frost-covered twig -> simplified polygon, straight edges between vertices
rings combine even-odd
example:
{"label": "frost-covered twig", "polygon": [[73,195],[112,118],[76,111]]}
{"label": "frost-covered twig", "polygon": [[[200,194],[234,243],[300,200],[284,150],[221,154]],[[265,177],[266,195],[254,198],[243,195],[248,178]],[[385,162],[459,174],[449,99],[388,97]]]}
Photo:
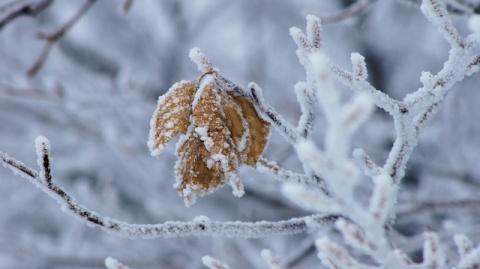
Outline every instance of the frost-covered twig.
{"label": "frost-covered twig", "polygon": [[280,166],[276,163],[272,161],[267,160],[261,157],[257,163],[257,170],[262,173],[269,174],[273,176],[283,182],[298,183],[302,184],[309,183],[317,185],[324,193],[328,193],[328,191],[323,180],[316,176],[308,176],[288,170]]}
{"label": "frost-covered twig", "polygon": [[[36,146],[40,168],[40,172],[35,171],[22,163],[0,151],[0,160],[5,167],[9,168],[15,173],[25,178],[48,194],[60,204],[63,210],[77,219],[93,227],[99,227],[106,231],[128,237],[149,239],[161,237],[193,236],[206,235],[221,235],[235,237],[244,237],[253,238],[279,234],[293,234],[307,231],[318,226],[330,225],[339,217],[335,215],[324,215],[322,214],[299,218],[293,218],[288,220],[278,221],[240,222],[239,221],[227,222],[210,221],[206,218],[197,218],[190,222],[170,221],[160,224],[151,225],[131,224],[102,216],[77,203],[64,189],[57,185],[51,175],[51,164],[49,152],[50,148],[49,141],[44,137],[38,137],[36,140]],[[314,227],[309,224],[316,224]]]}
{"label": "frost-covered twig", "polygon": [[39,57],[32,66],[28,69],[27,74],[28,77],[32,77],[36,75],[39,70],[41,69],[49,54],[54,45],[74,26],[93,5],[97,0],[86,0],[84,4],[80,8],[74,16],[63,25],[56,31],[52,33],[38,33],[38,38],[45,40],[46,42]]}
{"label": "frost-covered twig", "polygon": [[44,10],[49,7],[53,0],[13,0],[2,3],[0,6],[0,30],[6,25],[10,22],[19,17],[25,15],[31,16],[35,16]]}

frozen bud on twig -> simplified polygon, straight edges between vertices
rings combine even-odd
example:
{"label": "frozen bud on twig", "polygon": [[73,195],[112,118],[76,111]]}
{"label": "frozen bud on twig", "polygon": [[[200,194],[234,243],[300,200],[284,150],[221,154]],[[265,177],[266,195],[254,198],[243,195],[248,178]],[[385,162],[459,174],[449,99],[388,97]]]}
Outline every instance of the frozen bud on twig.
{"label": "frozen bud on twig", "polygon": [[368,76],[368,72],[366,67],[365,58],[365,57],[358,53],[352,53],[351,56],[351,61],[353,69],[353,73],[356,78],[366,80]]}
{"label": "frozen bud on twig", "polygon": [[318,49],[322,48],[322,42],[321,37],[322,31],[321,20],[317,16],[310,14],[306,16],[307,22],[307,29],[306,27],[307,32],[307,36],[309,40],[312,47]]}
{"label": "frozen bud on twig", "polygon": [[190,53],[189,56],[192,61],[197,65],[199,71],[203,73],[208,72],[219,71],[217,67],[216,69],[213,64],[201,50],[197,47],[190,49]]}
{"label": "frozen bud on twig", "polygon": [[36,138],[35,143],[36,150],[37,156],[37,162],[41,170],[39,176],[40,176],[40,180],[43,185],[47,185],[51,184],[52,178],[50,165],[51,167],[50,152],[50,144],[49,140],[45,137],[44,136],[40,136]]}

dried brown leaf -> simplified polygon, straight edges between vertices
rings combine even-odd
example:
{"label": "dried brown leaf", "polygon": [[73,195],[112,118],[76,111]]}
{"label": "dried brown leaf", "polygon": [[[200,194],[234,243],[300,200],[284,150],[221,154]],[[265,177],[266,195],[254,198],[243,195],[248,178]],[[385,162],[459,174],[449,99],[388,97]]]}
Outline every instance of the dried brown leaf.
{"label": "dried brown leaf", "polygon": [[249,166],[256,167],[257,162],[259,158],[262,154],[267,144],[270,131],[270,123],[262,119],[257,113],[254,106],[250,101],[245,98],[235,94],[231,94],[235,102],[240,106],[243,113],[242,117],[247,121],[250,130],[248,156],[247,160],[243,162]]}
{"label": "dried brown leaf", "polygon": [[164,148],[165,144],[169,142],[173,137],[179,133],[183,133],[185,134],[190,123],[191,107],[196,90],[197,81],[183,81],[172,86],[167,93],[159,98],[158,105],[150,124],[151,125],[149,141],[149,145],[152,156],[158,156]]}
{"label": "dried brown leaf", "polygon": [[177,189],[180,195],[185,198],[187,204],[192,204],[194,201],[196,193],[201,196],[205,195],[225,184],[223,173],[219,170],[217,166],[208,167],[206,158],[209,154],[199,136],[194,131],[192,127],[190,132],[178,143],[180,143],[177,149],[177,155],[178,159],[176,165],[177,181]]}
{"label": "dried brown leaf", "polygon": [[233,142],[235,146],[236,155],[240,162],[246,163],[248,159],[249,148],[251,144],[250,133],[250,129],[247,121],[243,117],[243,113],[242,109],[234,100],[232,96],[228,94],[224,94],[222,100],[222,106],[225,117],[225,123],[230,132]]}
{"label": "dried brown leaf", "polygon": [[220,97],[216,92],[214,80],[206,85],[197,92],[198,97],[196,97],[197,101],[195,106],[193,109],[193,115],[194,123],[196,127],[195,130],[199,135],[210,155],[209,161],[214,161],[214,165],[220,166],[221,169],[229,180],[237,175],[238,161],[235,151],[235,146],[231,137],[231,134],[226,124],[225,119],[220,106]]}

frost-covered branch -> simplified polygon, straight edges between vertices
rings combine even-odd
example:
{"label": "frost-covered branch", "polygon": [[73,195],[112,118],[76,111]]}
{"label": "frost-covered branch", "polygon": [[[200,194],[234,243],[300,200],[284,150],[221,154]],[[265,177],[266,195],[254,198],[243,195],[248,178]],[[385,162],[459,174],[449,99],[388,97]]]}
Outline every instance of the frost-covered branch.
{"label": "frost-covered branch", "polygon": [[282,182],[298,183],[303,184],[314,184],[320,187],[320,188],[324,193],[328,193],[328,191],[323,180],[316,176],[308,176],[288,170],[280,166],[276,163],[272,161],[269,161],[264,158],[260,158],[258,162],[256,167],[259,172],[263,173],[268,174],[278,179]]}
{"label": "frost-covered branch", "polygon": [[4,166],[10,169],[16,174],[25,178],[48,194],[60,204],[63,211],[90,226],[99,227],[106,231],[128,237],[149,239],[161,237],[193,236],[206,235],[221,235],[225,236],[254,238],[278,234],[291,234],[305,232],[311,229],[313,224],[317,227],[326,225],[330,225],[339,217],[335,215],[317,215],[280,221],[239,222],[240,221],[228,222],[224,222],[212,221],[205,217],[199,217],[190,222],[170,221],[160,224],[151,225],[131,224],[102,216],[95,212],[83,206],[76,203],[73,197],[62,188],[56,184],[51,175],[50,144],[48,140],[44,137],[38,137],[36,140],[36,146],[38,161],[40,168],[40,172],[35,171],[22,163],[2,152],[0,152],[1,161]]}
{"label": "frost-covered branch", "polygon": [[52,33],[38,33],[38,37],[46,42],[38,58],[32,66],[28,69],[27,74],[28,77],[34,77],[37,73],[42,67],[48,57],[51,50],[58,41],[74,26],[93,5],[97,0],[86,0],[77,12],[63,25],[59,29]]}

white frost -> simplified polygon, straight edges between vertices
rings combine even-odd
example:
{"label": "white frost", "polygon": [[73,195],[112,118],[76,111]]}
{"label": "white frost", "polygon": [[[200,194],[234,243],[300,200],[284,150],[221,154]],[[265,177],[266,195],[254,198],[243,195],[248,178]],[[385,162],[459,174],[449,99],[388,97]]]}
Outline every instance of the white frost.
{"label": "white frost", "polygon": [[214,143],[211,137],[209,136],[208,129],[207,127],[196,127],[195,130],[195,132],[199,135],[201,140],[202,140],[207,150],[210,151],[210,150],[214,144]]}

